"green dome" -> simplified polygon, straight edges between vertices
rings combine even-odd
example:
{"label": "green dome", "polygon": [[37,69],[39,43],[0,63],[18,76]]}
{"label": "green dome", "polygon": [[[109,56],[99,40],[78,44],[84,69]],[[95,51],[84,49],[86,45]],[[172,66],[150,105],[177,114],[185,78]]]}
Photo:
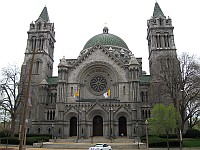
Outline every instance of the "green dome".
{"label": "green dome", "polygon": [[92,47],[97,43],[98,43],[105,46],[116,46],[121,47],[127,49],[128,49],[128,47],[124,41],[119,37],[115,35],[111,34],[108,33],[108,30],[105,26],[103,31],[105,31],[101,34],[99,34],[93,37],[89,40],[88,41],[85,45],[83,49],[86,49]]}

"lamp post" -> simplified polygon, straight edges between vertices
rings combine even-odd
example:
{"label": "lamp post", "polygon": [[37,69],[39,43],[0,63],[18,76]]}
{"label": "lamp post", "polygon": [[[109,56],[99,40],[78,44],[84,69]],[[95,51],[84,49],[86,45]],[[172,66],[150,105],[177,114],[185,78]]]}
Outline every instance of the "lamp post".
{"label": "lamp post", "polygon": [[27,149],[24,147],[26,146],[26,142],[27,130],[28,119],[25,120],[26,123],[25,126],[26,124],[25,128],[25,132],[24,141],[24,145],[23,149]]}
{"label": "lamp post", "polygon": [[145,123],[146,127],[146,146],[147,150],[149,149],[149,145],[148,136],[148,121],[146,119]]}
{"label": "lamp post", "polygon": [[139,132],[138,127],[138,123],[136,123],[137,136],[138,145],[138,149],[140,149],[139,144]]}
{"label": "lamp post", "polygon": [[112,128],[111,124],[112,118],[112,114],[111,114],[113,109],[112,108],[110,104],[110,110],[109,108],[110,115],[109,119],[110,117],[110,139],[112,142]]}
{"label": "lamp post", "polygon": [[51,128],[52,126],[52,140],[54,137],[54,124],[53,122]]}

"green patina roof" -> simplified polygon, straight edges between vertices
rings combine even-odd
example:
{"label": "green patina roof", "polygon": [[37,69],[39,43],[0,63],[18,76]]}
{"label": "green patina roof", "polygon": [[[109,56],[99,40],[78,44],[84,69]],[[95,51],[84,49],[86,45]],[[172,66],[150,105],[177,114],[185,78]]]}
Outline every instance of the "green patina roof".
{"label": "green patina roof", "polygon": [[155,18],[161,15],[161,16],[165,17],[165,16],[160,7],[158,3],[156,1],[153,14],[153,18]]}
{"label": "green patina roof", "polygon": [[46,22],[50,21],[49,20],[48,11],[47,12],[47,7],[45,6],[42,11],[39,17],[40,18],[41,18]]}
{"label": "green patina roof", "polygon": [[49,77],[47,81],[49,85],[52,85],[57,84],[58,80],[58,77]]}
{"label": "green patina roof", "polygon": [[149,75],[142,75],[140,78],[140,83],[150,83],[151,79],[151,76]]}
{"label": "green patina roof", "polygon": [[127,49],[128,49],[128,47],[124,41],[119,37],[115,35],[107,33],[101,33],[103,34],[99,34],[91,38],[85,45],[83,49],[86,49],[94,46],[98,43],[102,45],[116,46],[121,47]]}

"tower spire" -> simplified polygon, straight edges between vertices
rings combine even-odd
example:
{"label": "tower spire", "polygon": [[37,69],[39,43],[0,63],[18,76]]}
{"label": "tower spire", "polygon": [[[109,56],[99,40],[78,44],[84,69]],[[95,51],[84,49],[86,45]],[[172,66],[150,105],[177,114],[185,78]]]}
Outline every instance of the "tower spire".
{"label": "tower spire", "polygon": [[165,17],[165,16],[160,7],[158,3],[156,2],[154,7],[153,18],[158,18],[156,17],[161,16]]}
{"label": "tower spire", "polygon": [[40,18],[44,20],[45,22],[49,22],[49,18],[48,14],[47,7],[45,6],[42,11],[38,19]]}

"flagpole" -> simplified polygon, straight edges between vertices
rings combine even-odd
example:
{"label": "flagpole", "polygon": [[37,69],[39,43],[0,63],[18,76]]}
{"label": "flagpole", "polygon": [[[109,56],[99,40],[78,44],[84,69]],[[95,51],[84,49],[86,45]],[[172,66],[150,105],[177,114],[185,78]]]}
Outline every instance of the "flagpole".
{"label": "flagpole", "polygon": [[78,109],[77,123],[77,129],[78,127],[77,132],[77,144],[79,139],[79,133],[80,135],[79,131],[80,121],[79,123],[80,118],[79,120],[80,116],[79,111],[80,107],[79,109],[80,105],[80,94],[81,90],[80,92],[81,88],[81,86],[79,83],[78,97],[78,107],[77,111]]}
{"label": "flagpole", "polygon": [[109,89],[110,99],[110,140],[112,140],[112,136],[111,138],[112,135],[112,131],[111,122],[111,110],[112,112],[111,107],[111,89]]}

